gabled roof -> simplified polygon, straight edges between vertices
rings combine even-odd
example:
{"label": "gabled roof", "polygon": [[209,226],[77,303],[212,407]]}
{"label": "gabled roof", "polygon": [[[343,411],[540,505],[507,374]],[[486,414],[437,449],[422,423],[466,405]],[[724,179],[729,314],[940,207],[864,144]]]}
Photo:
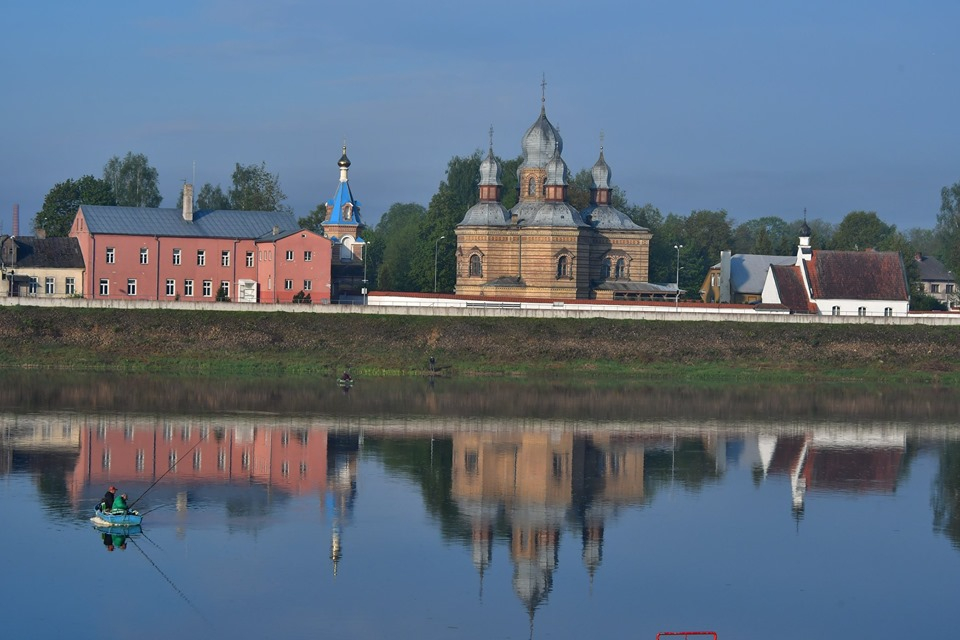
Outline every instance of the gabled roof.
{"label": "gabled roof", "polygon": [[41,238],[26,236],[12,237],[6,241],[16,243],[16,268],[77,268],[81,269],[85,266],[78,239],[67,237]]}
{"label": "gabled roof", "polygon": [[[748,254],[736,254],[731,257],[730,270],[731,292],[742,294],[760,294],[763,289],[769,265],[795,265],[797,256],[783,256]],[[719,269],[722,264],[718,263],[713,266],[713,269]]]}
{"label": "gabled roof", "polygon": [[293,214],[288,212],[217,210],[199,210],[194,212],[192,222],[184,220],[182,210],[177,208],[115,207],[111,206],[80,205],[80,210],[83,214],[87,229],[94,234],[137,235],[151,235],[171,237],[204,237],[253,239],[271,234],[274,227],[278,227],[280,231],[294,231],[299,229]]}
{"label": "gabled roof", "polygon": [[921,281],[955,282],[955,276],[938,259],[931,256],[922,256],[916,260]]}
{"label": "gabled roof", "polygon": [[909,300],[909,291],[903,264],[899,254],[895,252],[855,251],[820,251],[814,251],[810,260],[805,262],[813,299],[899,300]]}
{"label": "gabled roof", "polygon": [[817,308],[809,300],[799,266],[775,265],[769,265],[777,290],[781,304],[793,313],[817,313]]}

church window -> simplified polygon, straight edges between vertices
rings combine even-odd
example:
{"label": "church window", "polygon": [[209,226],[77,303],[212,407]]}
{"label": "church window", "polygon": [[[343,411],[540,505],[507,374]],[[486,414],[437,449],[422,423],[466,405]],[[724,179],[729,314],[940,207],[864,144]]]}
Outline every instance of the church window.
{"label": "church window", "polygon": [[867,315],[866,308],[867,307],[859,307],[858,310],[858,316],[865,316]]}
{"label": "church window", "polygon": [[888,317],[893,315],[893,311],[891,307],[888,307],[884,308],[884,316],[888,316]]}
{"label": "church window", "polygon": [[569,273],[569,264],[567,256],[561,256],[557,262],[557,278],[561,278],[568,277]]}
{"label": "church window", "polygon": [[532,176],[528,181],[528,185],[527,194],[531,196],[536,195],[536,181]]}
{"label": "church window", "polygon": [[605,258],[602,262],[601,267],[601,279],[607,279],[610,277],[611,269],[611,262],[609,258]]}
{"label": "church window", "polygon": [[478,277],[482,276],[482,264],[480,256],[475,254],[470,257],[469,268],[469,276],[474,277]]}
{"label": "church window", "polygon": [[840,314],[840,307],[838,306],[833,306],[832,309],[832,315],[837,316],[841,315]]}
{"label": "church window", "polygon": [[622,279],[626,278],[625,259],[621,258],[616,261],[615,276],[616,279]]}

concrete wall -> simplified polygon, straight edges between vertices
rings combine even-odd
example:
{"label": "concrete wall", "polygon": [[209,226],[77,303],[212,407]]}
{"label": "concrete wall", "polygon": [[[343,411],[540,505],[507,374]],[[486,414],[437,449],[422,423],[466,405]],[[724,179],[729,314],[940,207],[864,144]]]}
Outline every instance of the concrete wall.
{"label": "concrete wall", "polygon": [[484,302],[447,296],[376,296],[369,296],[368,305],[308,304],[257,304],[169,301],[60,299],[21,298],[1,297],[0,306],[24,306],[125,309],[171,309],[217,311],[366,314],[467,317],[586,318],[601,318],[627,320],[795,323],[806,324],[935,325],[960,326],[960,314],[936,313],[916,313],[905,316],[840,316],[798,315],[756,312],[752,307],[726,307],[681,303],[678,307],[671,303],[617,304],[502,302]]}

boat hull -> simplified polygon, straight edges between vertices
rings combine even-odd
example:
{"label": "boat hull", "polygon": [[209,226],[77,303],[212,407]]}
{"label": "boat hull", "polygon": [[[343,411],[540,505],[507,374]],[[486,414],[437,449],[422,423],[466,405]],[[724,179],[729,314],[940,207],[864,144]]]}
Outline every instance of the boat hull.
{"label": "boat hull", "polygon": [[123,514],[117,514],[105,513],[97,508],[92,519],[97,526],[112,527],[119,526],[126,527],[139,526],[142,522],[142,516],[138,513],[134,512]]}

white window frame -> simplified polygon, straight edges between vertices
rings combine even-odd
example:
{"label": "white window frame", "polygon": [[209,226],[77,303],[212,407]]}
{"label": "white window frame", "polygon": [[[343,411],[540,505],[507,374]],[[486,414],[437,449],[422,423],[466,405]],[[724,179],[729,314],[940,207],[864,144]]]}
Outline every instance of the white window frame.
{"label": "white window frame", "polygon": [[212,280],[202,280],[202,293],[203,297],[212,297],[212,293],[213,289],[212,284]]}
{"label": "white window frame", "polygon": [[293,289],[293,280],[291,279],[285,279],[284,282],[284,290],[285,290],[289,291]]}
{"label": "white window frame", "polygon": [[176,296],[175,279],[166,279],[166,296]]}
{"label": "white window frame", "polygon": [[285,254],[286,262],[290,262],[294,261],[294,251],[292,250],[287,250]]}
{"label": "white window frame", "polygon": [[149,264],[149,248],[140,248],[140,264],[145,265]]}
{"label": "white window frame", "polygon": [[304,262],[311,262],[312,260],[312,251],[306,250],[304,252]]}
{"label": "white window frame", "polygon": [[115,264],[116,256],[116,249],[113,247],[106,247],[106,256],[105,258],[106,264]]}
{"label": "white window frame", "polygon": [[200,248],[197,252],[197,266],[205,266],[206,259],[205,250]]}
{"label": "white window frame", "polygon": [[175,267],[181,265],[182,259],[182,254],[181,249],[174,247],[172,255],[172,263]]}
{"label": "white window frame", "polygon": [[230,266],[230,250],[223,250],[221,253],[221,266],[226,267]]}
{"label": "white window frame", "polygon": [[126,294],[132,296],[137,296],[137,280],[133,278],[127,278],[127,287]]}
{"label": "white window frame", "polygon": [[45,295],[51,295],[55,294],[55,278],[47,276],[45,279]]}
{"label": "white window frame", "polygon": [[190,279],[186,279],[184,282],[184,297],[194,297],[194,280]]}
{"label": "white window frame", "polygon": [[312,280],[304,280],[304,284],[303,289],[305,291],[311,291],[312,289]]}
{"label": "white window frame", "polygon": [[65,277],[65,293],[68,295],[74,295],[76,292],[76,285],[74,277]]}
{"label": "white window frame", "polygon": [[255,263],[255,253],[249,250],[246,254],[246,267],[250,268],[254,267]]}
{"label": "white window frame", "polygon": [[101,278],[99,281],[99,292],[100,296],[109,296],[109,280],[105,278]]}

